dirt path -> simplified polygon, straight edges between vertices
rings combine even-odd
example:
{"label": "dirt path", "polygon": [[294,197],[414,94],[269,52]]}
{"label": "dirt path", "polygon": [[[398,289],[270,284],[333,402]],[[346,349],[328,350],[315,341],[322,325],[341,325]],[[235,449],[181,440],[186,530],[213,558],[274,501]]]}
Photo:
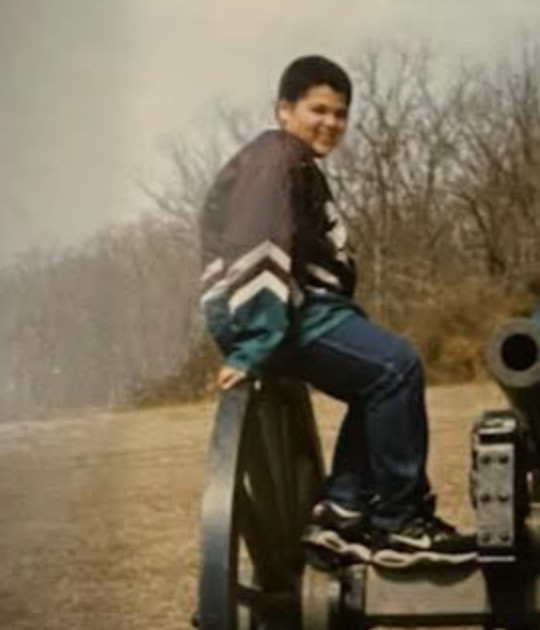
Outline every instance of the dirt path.
{"label": "dirt path", "polygon": [[[199,506],[204,480],[204,464],[214,405],[195,405],[127,413],[97,413],[46,421],[0,425],[0,630],[187,630],[195,603]],[[430,466],[434,484],[440,496],[441,512],[462,524],[471,523],[466,494],[470,424],[484,409],[500,406],[503,402],[495,389],[486,385],[431,389],[429,398],[432,420],[432,455]],[[332,444],[342,407],[329,399],[317,398],[316,407],[327,455]]]}

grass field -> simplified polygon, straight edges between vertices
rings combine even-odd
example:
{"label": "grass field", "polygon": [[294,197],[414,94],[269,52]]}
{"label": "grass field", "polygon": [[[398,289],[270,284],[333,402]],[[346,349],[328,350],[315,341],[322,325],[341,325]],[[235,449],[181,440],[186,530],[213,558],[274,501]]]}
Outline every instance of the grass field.
{"label": "grass field", "polygon": [[[199,404],[120,413],[96,412],[76,416],[0,425],[0,630],[187,630],[195,606],[200,498],[203,489],[206,451],[215,405]],[[434,388],[428,391],[432,430],[430,472],[438,494],[441,514],[464,526],[472,524],[467,491],[470,425],[484,410],[505,404],[495,388],[485,385]],[[328,458],[343,407],[324,397],[315,397],[316,414]]]}

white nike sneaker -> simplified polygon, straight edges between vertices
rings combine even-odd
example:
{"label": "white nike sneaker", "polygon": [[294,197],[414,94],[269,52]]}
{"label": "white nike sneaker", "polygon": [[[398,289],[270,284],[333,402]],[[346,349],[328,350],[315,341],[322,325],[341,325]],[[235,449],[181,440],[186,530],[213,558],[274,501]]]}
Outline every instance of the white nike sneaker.
{"label": "white nike sneaker", "polygon": [[332,569],[345,563],[358,562],[368,563],[371,557],[370,540],[370,530],[362,513],[358,511],[351,511],[328,500],[324,500],[316,505],[313,510],[310,521],[302,536],[302,543],[306,556],[307,561],[318,568]]}
{"label": "white nike sneaker", "polygon": [[390,568],[404,568],[421,564],[446,564],[457,565],[473,562],[478,558],[476,539],[474,535],[465,535],[458,532],[455,527],[435,516],[416,518],[404,525],[400,530],[388,533],[377,540],[377,549],[372,551],[372,564]]}

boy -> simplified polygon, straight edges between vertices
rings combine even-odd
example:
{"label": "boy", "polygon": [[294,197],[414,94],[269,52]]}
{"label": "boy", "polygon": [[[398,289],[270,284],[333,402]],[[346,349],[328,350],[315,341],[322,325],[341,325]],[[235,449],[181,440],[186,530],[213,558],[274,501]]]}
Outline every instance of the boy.
{"label": "boy", "polygon": [[435,500],[426,475],[427,429],[422,364],[409,343],[370,322],[362,310],[352,302],[356,271],[346,251],[346,231],[332,205],[332,193],[314,159],[326,157],[339,143],[346,129],[353,86],[344,70],[323,56],[308,56],[297,59],[286,68],[280,81],[276,113],[279,129],[265,131],[233,157],[220,172],[208,196],[202,218],[204,267],[203,280],[203,304],[209,329],[224,355],[224,364],[218,375],[218,385],[225,390],[247,378],[271,371],[298,377],[349,405],[341,427],[324,499],[315,506],[304,540],[305,546],[341,556],[388,566],[407,566],[426,561],[457,563],[468,562],[475,558],[474,542],[434,515]]}

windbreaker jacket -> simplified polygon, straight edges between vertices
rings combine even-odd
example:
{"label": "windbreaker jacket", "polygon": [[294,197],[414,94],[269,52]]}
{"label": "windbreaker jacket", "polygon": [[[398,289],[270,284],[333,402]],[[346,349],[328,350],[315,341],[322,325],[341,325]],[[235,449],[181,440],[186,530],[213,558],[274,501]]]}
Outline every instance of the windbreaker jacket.
{"label": "windbreaker jacket", "polygon": [[346,230],[332,204],[332,196],[325,177],[316,164],[307,146],[294,136],[280,130],[268,130],[248,144],[221,169],[207,197],[202,214],[201,227],[203,257],[202,302],[210,332],[225,355],[225,362],[252,374],[258,374],[277,345],[289,334],[296,334],[306,343],[351,314],[354,306],[349,298],[354,290],[355,278],[354,266],[346,252]]}

